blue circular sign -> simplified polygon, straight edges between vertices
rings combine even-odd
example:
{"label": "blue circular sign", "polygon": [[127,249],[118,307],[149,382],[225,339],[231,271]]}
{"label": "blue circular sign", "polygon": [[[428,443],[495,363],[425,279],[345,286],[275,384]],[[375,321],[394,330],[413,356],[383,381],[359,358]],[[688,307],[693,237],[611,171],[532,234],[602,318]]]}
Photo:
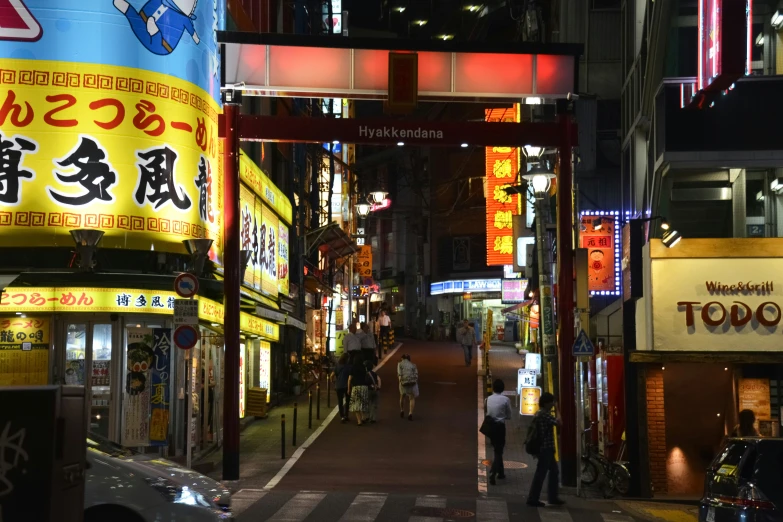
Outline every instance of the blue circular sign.
{"label": "blue circular sign", "polygon": [[174,330],[174,342],[177,347],[183,349],[190,349],[194,347],[198,341],[199,335],[195,327],[188,325],[181,325]]}

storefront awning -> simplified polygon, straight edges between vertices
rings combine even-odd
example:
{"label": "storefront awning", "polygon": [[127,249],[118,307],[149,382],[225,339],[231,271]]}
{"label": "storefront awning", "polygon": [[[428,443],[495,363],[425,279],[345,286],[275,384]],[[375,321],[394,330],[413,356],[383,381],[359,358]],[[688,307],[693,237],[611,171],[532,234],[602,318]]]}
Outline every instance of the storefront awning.
{"label": "storefront awning", "polygon": [[532,300],[528,300],[520,303],[515,304],[509,307],[502,309],[502,313],[505,314],[514,312],[520,309],[529,305],[533,302]]}
{"label": "storefront awning", "polygon": [[304,285],[307,292],[314,293],[319,293],[332,294],[335,292],[322,282],[316,277],[312,275],[306,275],[304,279]]}
{"label": "storefront awning", "polygon": [[306,323],[300,320],[289,315],[289,316],[286,317],[286,321],[285,324],[289,326],[292,326],[299,329],[303,331],[306,331]]}
{"label": "storefront awning", "polygon": [[333,260],[341,258],[358,252],[359,248],[342,229],[336,222],[312,231],[305,236],[306,251],[309,255],[316,248],[322,249],[329,258]]}
{"label": "storefront awning", "polygon": [[286,314],[276,311],[267,308],[263,306],[256,306],[256,315],[285,325],[286,318]]}

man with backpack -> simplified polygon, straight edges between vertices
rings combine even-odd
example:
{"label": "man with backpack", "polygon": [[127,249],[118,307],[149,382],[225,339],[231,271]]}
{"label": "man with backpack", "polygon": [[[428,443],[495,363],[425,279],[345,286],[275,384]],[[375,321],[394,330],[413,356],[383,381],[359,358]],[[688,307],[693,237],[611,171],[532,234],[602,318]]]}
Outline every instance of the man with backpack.
{"label": "man with backpack", "polygon": [[[542,394],[539,400],[539,410],[535,415],[529,428],[525,442],[525,448],[528,453],[538,458],[538,462],[527,501],[527,506],[542,507],[546,505],[539,500],[544,481],[548,473],[548,497],[550,505],[559,506],[565,504],[559,497],[559,471],[558,464],[555,458],[555,440],[554,427],[561,427],[561,417],[553,395],[547,392]],[[554,407],[555,415],[553,416],[551,412]]]}

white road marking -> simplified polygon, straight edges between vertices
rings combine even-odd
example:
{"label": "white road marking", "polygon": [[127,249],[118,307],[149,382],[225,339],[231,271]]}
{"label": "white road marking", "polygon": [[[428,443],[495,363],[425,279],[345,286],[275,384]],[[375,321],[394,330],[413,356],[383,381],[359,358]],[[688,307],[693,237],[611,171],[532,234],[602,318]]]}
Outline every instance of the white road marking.
{"label": "white road marking", "polygon": [[326,497],[326,493],[318,493],[300,492],[291,499],[276,512],[270,519],[279,522],[300,522],[307,518],[320,502]]}
{"label": "white road marking", "polygon": [[241,489],[232,495],[231,500],[231,509],[232,513],[235,517],[238,516],[263,497],[268,493],[266,491],[257,489]]}
{"label": "white road marking", "polygon": [[508,522],[509,518],[506,500],[490,499],[478,499],[476,502],[476,522]]}
{"label": "white road marking", "polygon": [[563,509],[558,509],[550,507],[545,508],[538,508],[538,512],[541,522],[573,522],[571,516],[567,510]]}
{"label": "white road marking", "polygon": [[359,493],[347,510],[339,520],[339,522],[373,522],[377,517],[387,499],[387,495],[380,493]]}
{"label": "white road marking", "polygon": [[[441,509],[445,509],[447,502],[447,498],[434,495],[418,496],[415,503],[416,507],[424,507]],[[408,522],[441,522],[445,520],[441,517],[433,517],[413,516],[408,519]]]}
{"label": "white road marking", "polygon": [[602,518],[606,522],[634,522],[634,519],[631,517],[626,515],[611,513],[601,513]]}
{"label": "white road marking", "polygon": [[[271,490],[279,483],[301,457],[306,449],[310,447],[320,435],[338,414],[338,407],[335,407],[329,414],[323,422],[311,435],[293,454],[286,462],[277,474],[268,482],[264,488],[266,490]],[[398,343],[396,347],[380,362],[376,369],[381,368],[399,349],[403,343]]]}

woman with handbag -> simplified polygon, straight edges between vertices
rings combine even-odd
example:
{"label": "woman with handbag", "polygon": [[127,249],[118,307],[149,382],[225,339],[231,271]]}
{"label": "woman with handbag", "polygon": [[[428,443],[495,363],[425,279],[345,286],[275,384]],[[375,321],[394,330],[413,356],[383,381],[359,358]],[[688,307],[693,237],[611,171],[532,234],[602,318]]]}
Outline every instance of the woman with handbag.
{"label": "woman with handbag", "polygon": [[350,399],[350,411],[356,414],[357,423],[358,427],[363,425],[363,416],[369,412],[369,389],[367,385],[367,372],[364,366],[361,353],[357,351],[352,355],[352,366],[348,381],[348,387]]}
{"label": "woman with handbag", "polygon": [[415,399],[419,396],[418,379],[418,371],[416,365],[410,361],[410,355],[402,355],[401,361],[398,364],[397,372],[399,381],[400,403],[400,417],[404,419],[404,400],[407,396],[409,400],[409,412],[408,419],[412,422],[415,403]]}

